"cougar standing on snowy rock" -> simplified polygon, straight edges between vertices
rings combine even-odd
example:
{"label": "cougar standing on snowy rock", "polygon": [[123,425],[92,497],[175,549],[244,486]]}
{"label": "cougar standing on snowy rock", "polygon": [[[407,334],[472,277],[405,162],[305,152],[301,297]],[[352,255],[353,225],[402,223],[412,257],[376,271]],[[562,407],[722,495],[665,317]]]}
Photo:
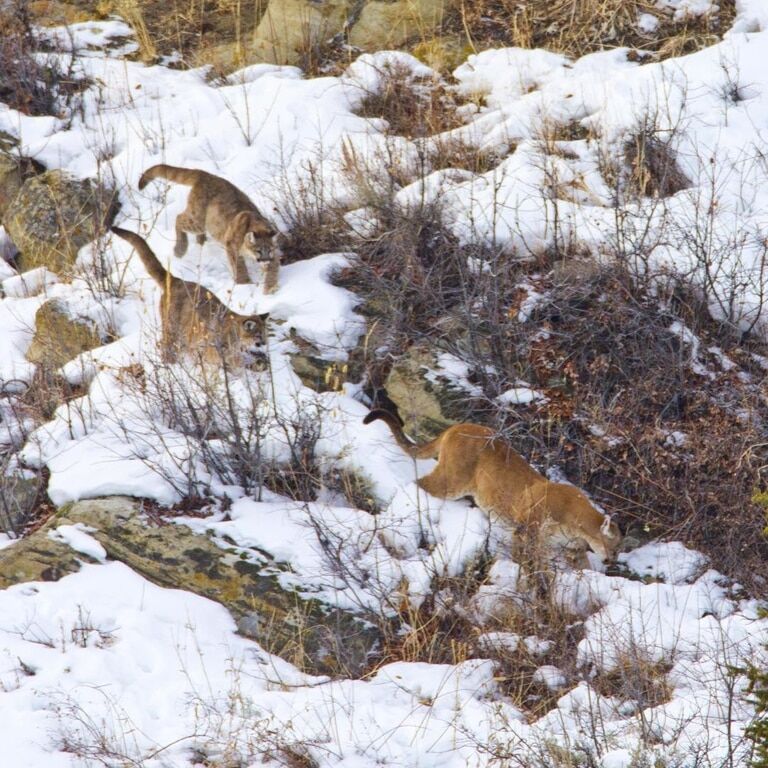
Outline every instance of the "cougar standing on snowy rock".
{"label": "cougar standing on snowy rock", "polygon": [[364,419],[365,425],[380,419],[387,424],[400,447],[409,455],[418,459],[437,458],[438,464],[432,472],[418,479],[418,485],[428,493],[439,498],[456,500],[464,496],[472,496],[476,504],[486,512],[515,523],[538,526],[541,537],[561,537],[585,540],[593,551],[605,558],[612,557],[622,538],[617,525],[593,506],[582,492],[570,485],[551,482],[532,467],[505,441],[497,436],[493,429],[480,425],[467,423],[451,426],[434,440],[422,445],[411,443],[405,435],[398,419],[387,411],[373,410]]}
{"label": "cougar standing on snowy rock", "polygon": [[202,346],[202,358],[215,365],[221,365],[223,361],[238,367],[242,361],[242,349],[247,346],[261,346],[266,338],[266,314],[249,316],[242,316],[232,311],[213,294],[201,285],[175,277],[166,270],[143,238],[128,230],[112,227],[111,231],[133,246],[151,277],[158,283],[162,290],[160,309],[162,326],[161,339],[163,358],[166,362],[175,362],[181,350],[193,350]]}
{"label": "cougar standing on snowy rock", "polygon": [[205,243],[206,232],[225,247],[236,283],[250,282],[242,251],[253,256],[257,261],[268,262],[264,282],[264,293],[271,293],[276,290],[279,267],[279,250],[275,246],[272,239],[277,233],[248,196],[227,180],[201,170],[182,168],[161,164],[149,167],[139,179],[138,187],[141,191],[152,179],[161,178],[191,187],[186,209],[177,216],[175,224],[176,233],[175,256],[180,257],[186,253],[188,242],[187,233],[196,234],[198,243]]}

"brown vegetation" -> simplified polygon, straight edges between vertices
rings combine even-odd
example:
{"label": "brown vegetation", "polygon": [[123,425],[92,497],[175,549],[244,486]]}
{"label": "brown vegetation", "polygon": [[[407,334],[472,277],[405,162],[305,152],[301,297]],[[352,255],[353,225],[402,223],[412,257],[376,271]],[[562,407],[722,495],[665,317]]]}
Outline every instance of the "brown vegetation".
{"label": "brown vegetation", "polygon": [[[735,3],[731,0],[719,3],[715,10],[701,16],[687,15],[676,21],[671,12],[645,0],[554,0],[538,0],[522,3],[511,0],[459,0],[446,17],[445,30],[465,38],[476,52],[492,47],[515,46],[527,48],[544,48],[577,58],[588,53],[608,48],[629,47],[649,54],[654,60],[693,52],[716,42],[729,27],[735,15]],[[645,32],[638,27],[639,14],[648,14],[657,21],[657,29]]]}
{"label": "brown vegetation", "polygon": [[[762,508],[752,500],[755,491],[764,489],[766,404],[760,387],[765,375],[752,353],[766,354],[763,342],[712,320],[704,303],[679,282],[671,279],[667,295],[634,276],[619,258],[602,265],[550,253],[522,259],[493,249],[461,247],[444,225],[438,204],[405,211],[386,205],[378,210],[380,229],[356,243],[360,264],[338,276],[340,282],[366,298],[362,311],[376,322],[368,345],[378,353],[364,359],[371,395],[382,389],[389,365],[415,341],[452,354],[470,366],[470,380],[483,394],[467,395],[461,419],[488,424],[502,433],[537,467],[556,466],[618,518],[621,528],[641,540],[654,536],[682,540],[711,556],[713,565],[763,593],[766,587],[759,574],[768,552]],[[548,398],[537,405],[503,406],[495,398],[522,378]],[[518,308],[532,286],[543,296],[523,323],[518,319]],[[698,354],[685,339],[684,325],[700,341]],[[485,269],[470,268],[472,262],[485,264]]]}
{"label": "brown vegetation", "polygon": [[35,32],[27,3],[23,0],[12,0],[7,3],[0,14],[0,102],[29,115],[62,115],[65,108],[73,108],[75,99],[87,84],[87,80],[74,76],[73,71],[66,71],[57,59],[44,56],[44,49]]}

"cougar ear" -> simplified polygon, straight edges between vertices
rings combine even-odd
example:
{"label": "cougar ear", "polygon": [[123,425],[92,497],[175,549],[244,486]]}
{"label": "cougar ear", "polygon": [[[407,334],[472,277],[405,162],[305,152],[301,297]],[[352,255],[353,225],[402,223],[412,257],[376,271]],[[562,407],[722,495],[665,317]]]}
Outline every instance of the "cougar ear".
{"label": "cougar ear", "polygon": [[[250,332],[255,330],[259,328],[263,328],[270,313],[265,313],[263,314],[257,315],[246,319],[243,323],[243,327],[246,331]],[[258,318],[258,322],[255,318],[254,317]]]}
{"label": "cougar ear", "polygon": [[611,536],[611,519],[610,515],[605,514],[604,517],[604,521],[600,528],[600,532],[605,536]]}
{"label": "cougar ear", "polygon": [[256,238],[270,238],[277,234],[276,230],[266,221],[252,214],[251,217],[249,228],[250,233]]}

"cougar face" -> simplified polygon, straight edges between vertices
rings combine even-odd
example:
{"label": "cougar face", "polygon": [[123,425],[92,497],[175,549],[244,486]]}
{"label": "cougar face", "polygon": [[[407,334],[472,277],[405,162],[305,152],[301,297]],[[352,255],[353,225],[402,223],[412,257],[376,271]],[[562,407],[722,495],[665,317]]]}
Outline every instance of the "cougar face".
{"label": "cougar face", "polygon": [[272,259],[274,246],[273,243],[274,230],[269,229],[266,233],[251,231],[246,233],[243,243],[243,247],[246,253],[258,261],[268,261]]}

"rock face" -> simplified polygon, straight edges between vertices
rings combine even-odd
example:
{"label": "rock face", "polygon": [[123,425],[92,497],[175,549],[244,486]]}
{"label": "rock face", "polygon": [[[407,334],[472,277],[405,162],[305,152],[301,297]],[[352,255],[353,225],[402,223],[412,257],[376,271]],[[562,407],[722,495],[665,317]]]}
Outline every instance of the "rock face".
{"label": "rock face", "polygon": [[27,179],[44,171],[44,167],[30,158],[19,157],[0,151],[0,222],[1,224],[9,206]]}
{"label": "rock face", "polygon": [[97,325],[88,318],[76,316],[61,299],[53,299],[44,303],[37,312],[35,318],[35,333],[26,356],[30,362],[46,364],[52,368],[58,368],[82,352],[93,349],[103,343]]}
{"label": "rock face", "polygon": [[71,269],[79,249],[94,238],[113,218],[117,208],[115,192],[88,181],[81,181],[57,169],[25,180],[8,207],[2,222],[21,254],[19,261],[22,272],[41,265],[65,274]]}
{"label": "rock face", "polygon": [[254,33],[252,52],[256,59],[281,64],[296,64],[314,47],[332,37],[343,29],[352,10],[353,3],[348,0],[270,0],[265,12]]}
{"label": "rock face", "polygon": [[391,3],[384,0],[372,0],[364,5],[356,22],[350,29],[349,44],[368,51],[400,47],[414,37],[425,38],[430,37],[429,32],[441,23],[447,4],[446,0],[397,0]]}
{"label": "rock face", "polygon": [[315,48],[339,33],[346,32],[349,44],[367,51],[373,51],[399,47],[408,41],[417,38],[422,39],[432,37],[432,32],[440,23],[452,0],[270,0],[254,34],[251,53],[255,59],[280,64],[299,64]]}
{"label": "rock face", "polygon": [[[121,496],[73,503],[61,509],[59,515],[35,533],[0,553],[0,588],[16,583],[34,580],[55,580],[77,570],[84,556],[49,538],[48,532],[63,524],[82,523],[96,529],[92,535],[103,545],[109,558],[122,561],[154,583],[165,587],[184,589],[220,602],[237,618],[240,631],[258,642],[267,650],[283,657],[310,672],[321,674],[359,674],[377,638],[376,633],[350,615],[314,600],[305,600],[294,592],[281,588],[276,576],[260,573],[263,567],[242,559],[240,551],[224,551],[205,536],[195,534],[185,526],[159,522],[144,513],[142,502]],[[273,571],[278,564],[269,563]]]}
{"label": "rock face", "polygon": [[466,402],[466,393],[452,387],[438,377],[428,376],[429,371],[436,367],[436,360],[433,352],[424,347],[414,346],[399,360],[394,364],[387,377],[385,387],[388,397],[396,404],[400,416],[405,423],[405,431],[417,440],[430,439],[449,426],[460,420],[461,404]]}

